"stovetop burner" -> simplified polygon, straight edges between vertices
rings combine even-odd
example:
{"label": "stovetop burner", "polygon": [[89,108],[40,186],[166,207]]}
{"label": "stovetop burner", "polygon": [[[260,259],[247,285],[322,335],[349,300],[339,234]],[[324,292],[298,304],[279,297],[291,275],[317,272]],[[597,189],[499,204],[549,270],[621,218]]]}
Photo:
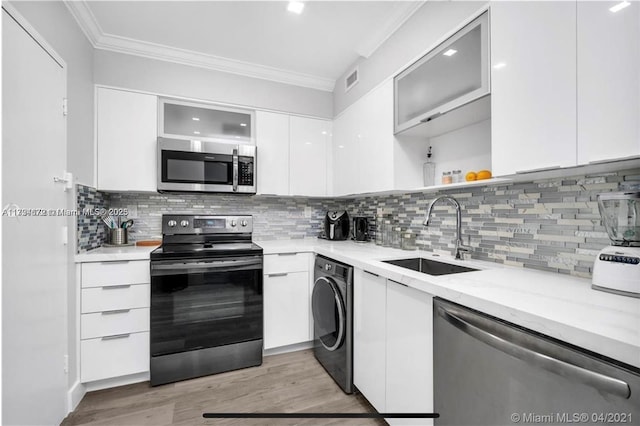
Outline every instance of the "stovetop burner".
{"label": "stovetop burner", "polygon": [[163,245],[151,252],[151,260],[222,257],[249,255],[262,255],[262,248],[251,241],[253,220],[251,216],[215,216],[193,215],[163,215]]}

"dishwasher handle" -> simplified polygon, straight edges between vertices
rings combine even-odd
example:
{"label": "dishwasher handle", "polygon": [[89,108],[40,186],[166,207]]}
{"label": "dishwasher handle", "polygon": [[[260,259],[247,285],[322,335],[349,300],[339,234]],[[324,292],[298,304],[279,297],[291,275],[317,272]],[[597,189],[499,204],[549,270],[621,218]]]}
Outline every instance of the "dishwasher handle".
{"label": "dishwasher handle", "polygon": [[627,382],[593,371],[535,351],[508,341],[483,329],[479,324],[473,324],[473,319],[467,318],[463,319],[441,307],[437,307],[438,315],[459,330],[492,347],[521,360],[567,378],[571,378],[579,382],[596,388],[602,392],[628,399],[632,393]]}

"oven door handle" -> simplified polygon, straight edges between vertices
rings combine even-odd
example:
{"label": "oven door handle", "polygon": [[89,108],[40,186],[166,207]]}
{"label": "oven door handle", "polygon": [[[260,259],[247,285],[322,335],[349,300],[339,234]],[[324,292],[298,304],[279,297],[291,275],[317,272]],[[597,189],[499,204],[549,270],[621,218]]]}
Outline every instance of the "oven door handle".
{"label": "oven door handle", "polygon": [[237,148],[233,150],[233,183],[233,192],[237,192],[238,190],[239,178],[239,161],[238,150]]}
{"label": "oven door handle", "polygon": [[252,259],[250,260],[216,261],[206,262],[200,262],[161,264],[151,264],[151,275],[162,275],[181,274],[186,272],[204,272],[208,271],[215,272],[221,272],[233,270],[243,270],[262,269],[262,259]]}

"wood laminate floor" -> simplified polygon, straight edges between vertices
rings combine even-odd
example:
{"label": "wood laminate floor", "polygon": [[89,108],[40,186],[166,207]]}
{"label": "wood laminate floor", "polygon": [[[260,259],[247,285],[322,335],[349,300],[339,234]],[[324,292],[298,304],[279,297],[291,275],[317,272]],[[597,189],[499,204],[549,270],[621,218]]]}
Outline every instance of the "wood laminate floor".
{"label": "wood laminate floor", "polygon": [[62,426],[83,425],[297,425],[387,425],[383,420],[368,419],[203,419],[202,414],[206,412],[283,412],[287,413],[306,412],[327,412],[364,413],[375,411],[361,395],[346,395],[316,360],[311,349],[290,353],[265,357],[262,366],[239,370],[155,387],[146,382],[87,393],[76,409],[63,421]]}

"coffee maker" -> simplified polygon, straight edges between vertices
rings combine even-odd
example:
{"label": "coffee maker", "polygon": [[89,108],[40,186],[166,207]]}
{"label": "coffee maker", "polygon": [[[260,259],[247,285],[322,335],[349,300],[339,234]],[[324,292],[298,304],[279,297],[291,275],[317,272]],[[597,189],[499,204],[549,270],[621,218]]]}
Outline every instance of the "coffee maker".
{"label": "coffee maker", "polygon": [[369,241],[369,223],[367,217],[359,216],[355,216],[353,219],[353,237],[352,237],[355,242],[365,242]]}

